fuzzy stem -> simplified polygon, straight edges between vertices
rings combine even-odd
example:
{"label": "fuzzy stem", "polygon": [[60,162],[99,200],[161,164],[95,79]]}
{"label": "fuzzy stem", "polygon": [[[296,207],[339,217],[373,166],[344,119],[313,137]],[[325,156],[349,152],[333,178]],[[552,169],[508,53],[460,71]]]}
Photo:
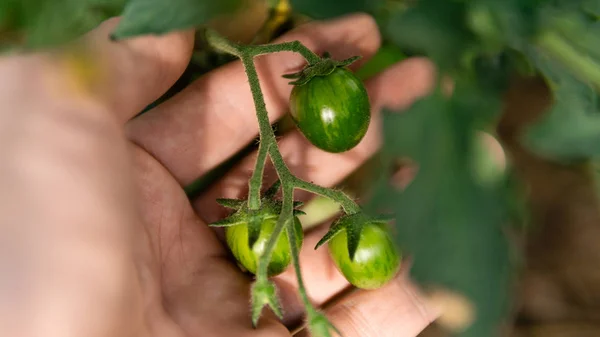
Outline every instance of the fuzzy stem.
{"label": "fuzzy stem", "polygon": [[249,181],[249,189],[248,208],[251,210],[259,210],[261,203],[260,192],[260,188],[262,185],[262,181],[266,159],[270,145],[261,141],[259,144],[255,167],[252,175]]}
{"label": "fuzzy stem", "polygon": [[323,187],[317,185],[303,180],[296,177],[294,177],[294,184],[297,188],[301,189],[317,194],[324,196],[334,201],[339,203],[342,207],[345,213],[350,214],[358,213],[360,210],[360,206],[347,195],[341,191]]}
{"label": "fuzzy stem", "polygon": [[316,311],[310,302],[301,274],[299,259],[298,238],[295,232],[293,210],[294,199],[293,194],[296,187],[327,197],[339,203],[348,214],[359,212],[359,206],[350,198],[340,191],[326,188],[304,181],[294,176],[287,166],[278,148],[276,138],[270,122],[254,61],[254,57],[265,54],[287,51],[300,53],[310,65],[319,61],[320,57],[298,41],[287,42],[269,45],[256,45],[242,46],[231,42],[211,30],[206,30],[206,36],[208,41],[214,48],[234,55],[241,59],[248,79],[255,107],[259,129],[260,141],[255,169],[249,183],[249,189],[248,208],[253,209],[260,209],[260,190],[266,157],[269,155],[281,182],[282,194],[282,206],[280,214],[274,229],[258,262],[256,277],[258,281],[267,280],[267,269],[276,242],[285,227],[289,240],[292,258],[299,286],[298,290],[309,315],[313,315]]}
{"label": "fuzzy stem", "polygon": [[286,226],[287,234],[291,253],[292,261],[295,271],[298,284],[298,291],[300,295],[301,299],[308,313],[314,311],[306,290],[302,276],[301,271],[299,259],[298,238],[293,226]]}
{"label": "fuzzy stem", "polygon": [[[283,185],[282,190],[282,199],[283,199],[281,212],[274,229],[265,246],[264,252],[260,257],[257,269],[257,278],[266,278],[268,265],[271,257],[272,251],[284,227],[291,228],[293,229],[293,186],[289,185]],[[283,179],[281,178],[283,184]]]}
{"label": "fuzzy stem", "polygon": [[291,41],[278,44],[264,45],[246,46],[248,53],[255,56],[272,53],[289,51],[290,52],[296,52],[303,56],[307,60],[309,64],[313,64],[319,61],[321,58],[313,52],[298,41]]}

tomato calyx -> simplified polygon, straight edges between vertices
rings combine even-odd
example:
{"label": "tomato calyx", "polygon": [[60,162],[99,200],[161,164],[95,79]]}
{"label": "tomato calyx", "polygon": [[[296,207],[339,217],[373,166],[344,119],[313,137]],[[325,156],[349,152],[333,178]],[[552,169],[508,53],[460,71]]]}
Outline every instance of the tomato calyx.
{"label": "tomato calyx", "polygon": [[351,261],[354,261],[354,257],[360,241],[361,233],[365,225],[375,225],[386,226],[392,219],[389,217],[384,216],[378,217],[372,217],[367,215],[363,212],[357,212],[359,213],[348,214],[344,215],[336,220],[328,231],[315,246],[315,250],[332,239],[335,236],[345,229],[347,234],[347,245],[349,256]]}
{"label": "tomato calyx", "polygon": [[325,52],[323,57],[317,62],[313,64],[309,64],[300,71],[295,73],[287,74],[281,76],[287,79],[293,79],[295,80],[288,83],[292,85],[302,85],[308,83],[313,77],[320,76],[326,76],[332,73],[337,68],[342,67],[346,67],[361,58],[361,56],[354,56],[340,61],[332,59],[329,53]]}
{"label": "tomato calyx", "polygon": [[261,313],[264,306],[269,306],[275,315],[281,319],[283,319],[283,315],[280,303],[278,299],[276,287],[274,283],[265,279],[257,279],[252,286],[251,292],[252,316],[252,321],[253,327],[256,327]]}
{"label": "tomato calyx", "polygon": [[[215,201],[222,206],[235,210],[234,212],[227,217],[212,223],[208,226],[215,227],[228,227],[247,223],[248,227],[248,244],[250,248],[255,244],[259,237],[261,232],[261,224],[268,219],[277,218],[281,212],[282,206],[282,202],[274,198],[280,186],[280,181],[278,180],[264,193],[261,199],[261,207],[257,210],[253,210],[249,209],[247,199],[234,199],[220,198]],[[298,201],[294,201],[294,216],[306,214],[303,211],[296,209],[304,203]]]}

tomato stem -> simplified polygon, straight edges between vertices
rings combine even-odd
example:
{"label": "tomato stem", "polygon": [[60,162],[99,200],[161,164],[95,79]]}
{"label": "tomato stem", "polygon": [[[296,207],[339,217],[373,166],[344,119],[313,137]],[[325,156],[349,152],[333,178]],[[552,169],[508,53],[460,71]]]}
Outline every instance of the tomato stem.
{"label": "tomato stem", "polygon": [[345,213],[350,214],[358,213],[360,211],[360,207],[358,204],[342,191],[323,187],[310,182],[308,182],[294,176],[294,183],[295,187],[317,194],[321,195],[339,203],[342,207]]}
{"label": "tomato stem", "polygon": [[[258,121],[260,141],[254,171],[249,181],[248,209],[257,210],[261,207],[260,189],[262,185],[265,163],[269,155],[281,182],[282,196],[282,206],[280,214],[274,229],[258,262],[256,277],[256,282],[264,282],[268,278],[267,273],[268,267],[277,239],[285,228],[288,235],[292,258],[299,286],[298,290],[308,313],[316,313],[316,309],[311,304],[302,278],[299,260],[299,249],[297,245],[298,238],[294,229],[294,193],[295,187],[330,198],[341,205],[345,212],[351,214],[359,212],[360,208],[353,200],[340,190],[329,189],[303,180],[293,175],[287,165],[278,147],[276,138],[270,122],[254,61],[254,57],[265,54],[287,51],[299,53],[312,65],[320,61],[320,57],[298,41],[294,41],[268,45],[254,45],[242,46],[229,41],[212,30],[206,30],[207,41],[215,48],[238,57],[243,64],[249,83],[256,111],[256,116]],[[253,308],[253,321],[256,311],[261,308]]]}

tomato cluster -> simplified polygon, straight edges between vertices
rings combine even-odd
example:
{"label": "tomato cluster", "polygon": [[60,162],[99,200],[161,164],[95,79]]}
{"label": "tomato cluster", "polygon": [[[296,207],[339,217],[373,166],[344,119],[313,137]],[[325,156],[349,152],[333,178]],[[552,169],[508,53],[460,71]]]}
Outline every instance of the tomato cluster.
{"label": "tomato cluster", "polygon": [[[365,137],[370,121],[370,105],[368,96],[363,84],[346,66],[358,58],[352,58],[342,61],[331,60],[327,54],[320,62],[308,66],[300,72],[283,76],[295,80],[290,99],[290,114],[302,134],[315,146],[325,151],[336,153],[344,152],[353,148]],[[392,279],[399,269],[400,257],[392,241],[383,221],[373,219],[360,212],[345,215],[338,219],[316,247],[328,242],[329,252],[336,266],[349,282],[358,288],[371,289],[380,287]],[[275,229],[281,208],[281,203],[272,199],[277,186],[270,188],[263,201],[261,210],[252,212],[247,209],[244,202],[239,200],[225,200],[225,206],[236,208],[236,212],[216,225],[225,226],[226,240],[233,255],[243,269],[256,274],[259,260],[266,250],[266,246]],[[286,231],[282,231],[276,239],[267,270],[268,277],[282,273],[291,263],[291,246]],[[298,250],[301,246],[303,239],[302,225],[294,214],[293,225]]]}
{"label": "tomato cluster", "polygon": [[[387,230],[382,222],[368,221],[358,224],[361,228],[356,248],[353,254],[350,253],[350,243],[346,228],[333,229],[332,234],[327,237],[328,245],[330,255],[338,269],[352,285],[364,289],[374,289],[380,287],[392,279],[397,272],[400,264],[400,257],[393,243]],[[243,269],[255,274],[259,258],[264,252],[267,241],[272,234],[277,220],[275,213],[265,217],[261,223],[260,235],[252,245],[249,244],[248,235],[249,221],[242,221],[234,225],[226,227],[226,241],[233,255]],[[283,231],[276,241],[268,267],[268,276],[274,276],[283,272],[291,262],[289,240]],[[301,247],[303,239],[303,233],[301,224],[298,218],[294,216],[294,229],[298,238],[297,247]],[[336,224],[343,222],[339,219]]]}

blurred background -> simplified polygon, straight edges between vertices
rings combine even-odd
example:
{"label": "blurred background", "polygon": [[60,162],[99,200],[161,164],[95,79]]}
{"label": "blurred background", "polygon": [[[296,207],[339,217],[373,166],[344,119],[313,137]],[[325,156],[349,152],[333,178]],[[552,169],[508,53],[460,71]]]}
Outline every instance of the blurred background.
{"label": "blurred background", "polygon": [[[600,153],[600,121],[598,95],[600,84],[600,0],[132,0],[0,0],[0,50],[4,55],[64,45],[112,16],[123,15],[115,36],[120,38],[192,27],[212,27],[230,39],[243,43],[265,44],[306,21],[332,18],[357,11],[371,13],[379,25],[383,39],[381,50],[356,73],[363,80],[410,56],[427,56],[437,65],[440,85],[430,94],[401,113],[384,113],[383,147],[379,153],[339,186],[360,199],[370,212],[395,212],[395,240],[413,262],[411,276],[449,310],[421,335],[426,336],[582,336],[600,336],[600,221],[596,158]],[[201,75],[234,59],[209,49],[201,34],[197,34],[194,55],[183,76],[155,105],[172,96]],[[318,197],[306,205],[303,224],[307,229],[337,215],[339,206]],[[203,191],[257,146],[253,141],[241,153],[186,188],[190,199]],[[276,131],[282,134],[294,126],[287,117],[277,122]]]}

